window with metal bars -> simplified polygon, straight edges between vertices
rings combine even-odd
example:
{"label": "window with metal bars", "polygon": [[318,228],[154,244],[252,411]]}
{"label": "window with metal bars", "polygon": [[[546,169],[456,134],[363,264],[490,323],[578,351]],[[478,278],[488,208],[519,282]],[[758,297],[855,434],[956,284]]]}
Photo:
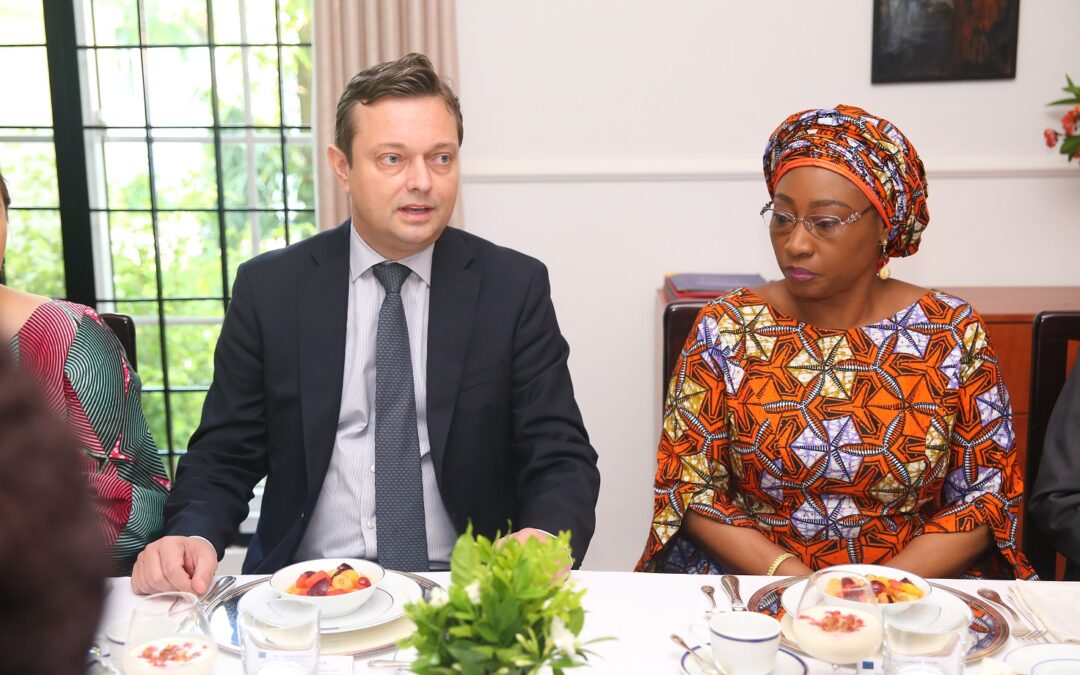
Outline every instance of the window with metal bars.
{"label": "window with metal bars", "polygon": [[42,295],[65,298],[135,318],[144,411],[171,473],[197,424],[213,370],[212,356],[237,266],[250,257],[315,233],[311,122],[311,0],[45,0],[41,5],[23,0],[0,0],[0,72],[8,73],[7,91],[20,91],[19,105],[0,105],[0,169],[10,181],[13,200],[5,280],[10,286]]}

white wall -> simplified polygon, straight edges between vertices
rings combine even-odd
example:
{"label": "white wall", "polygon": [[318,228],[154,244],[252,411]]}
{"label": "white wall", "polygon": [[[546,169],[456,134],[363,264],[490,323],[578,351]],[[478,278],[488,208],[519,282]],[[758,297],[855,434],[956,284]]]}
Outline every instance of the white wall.
{"label": "white wall", "polygon": [[770,131],[790,112],[847,102],[892,119],[911,139],[929,167],[931,223],[918,256],[892,264],[896,275],[922,285],[1080,285],[1080,165],[1044,148],[1041,129],[1056,125],[1064,110],[1043,105],[1059,96],[1066,71],[1080,79],[1080,51],[1075,44],[1080,8],[1076,0],[1023,0],[1021,7],[1017,78],[1005,81],[870,85],[871,0],[845,0],[827,5],[790,0],[645,2],[640,0],[457,0],[461,90],[466,125],[463,198],[466,229],[540,258],[549,265],[561,327],[573,350],[570,363],[584,417],[599,455],[602,477],[597,532],[584,565],[593,569],[627,569],[636,561],[648,529],[660,403],[658,290],[663,274],[678,271],[756,272],[775,278],[775,261],[755,213],[768,198],[760,174],[760,155]]}

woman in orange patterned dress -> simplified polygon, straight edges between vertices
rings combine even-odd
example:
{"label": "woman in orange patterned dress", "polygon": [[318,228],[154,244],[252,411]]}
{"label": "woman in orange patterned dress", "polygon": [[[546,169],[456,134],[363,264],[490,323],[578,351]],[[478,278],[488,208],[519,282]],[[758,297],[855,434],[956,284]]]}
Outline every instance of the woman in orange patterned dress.
{"label": "woman in orange patterned dress", "polygon": [[839,563],[881,563],[931,577],[991,574],[1028,578],[1035,574],[1016,546],[1015,536],[1022,483],[1013,441],[1010,400],[984,325],[976,311],[960,298],[888,278],[888,258],[914,254],[929,221],[923,164],[907,138],[889,122],[852,106],[794,113],[773,132],[763,160],[771,200],[761,211],[784,279],[757,288],[736,290],[704,307],[683,347],[669,386],[658,455],[653,522],[638,570],[712,573],[801,574]]}

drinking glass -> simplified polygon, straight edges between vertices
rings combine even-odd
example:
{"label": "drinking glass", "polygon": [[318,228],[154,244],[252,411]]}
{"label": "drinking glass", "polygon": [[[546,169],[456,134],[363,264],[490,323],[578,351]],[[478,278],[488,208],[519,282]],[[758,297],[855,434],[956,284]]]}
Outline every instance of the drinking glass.
{"label": "drinking glass", "polygon": [[803,650],[813,657],[832,665],[835,673],[841,664],[853,664],[874,654],[882,644],[882,619],[871,584],[865,577],[848,572],[826,570],[815,573],[809,578],[793,622],[794,636]]}
{"label": "drinking glass", "polygon": [[250,611],[241,612],[238,623],[240,633],[243,668],[245,675],[310,675],[316,673],[319,665],[320,645],[320,623],[319,608],[308,602],[280,597]]}
{"label": "drinking glass", "polygon": [[969,615],[961,607],[921,603],[901,613],[886,612],[884,618],[884,670],[886,675],[961,675],[964,670],[965,657],[972,639],[968,631]]}
{"label": "drinking glass", "polygon": [[172,675],[204,675],[210,671],[217,657],[217,645],[207,632],[206,620],[198,605],[198,598],[191,593],[168,592],[146,596],[138,601],[132,613],[124,649],[123,663],[125,675],[148,675],[160,673],[166,670]]}

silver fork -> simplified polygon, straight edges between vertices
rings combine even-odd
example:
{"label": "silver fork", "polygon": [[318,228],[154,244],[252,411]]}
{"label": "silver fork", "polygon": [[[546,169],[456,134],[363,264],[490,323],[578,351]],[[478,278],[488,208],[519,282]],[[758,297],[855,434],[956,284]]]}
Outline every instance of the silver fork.
{"label": "silver fork", "polygon": [[1015,627],[1012,631],[1012,636],[1018,640],[1032,642],[1040,640],[1047,632],[1043,629],[1034,628],[1034,621],[1024,621],[1013,608],[1006,604],[997,592],[989,588],[981,588],[976,591],[980,596],[990,601],[1005,611],[1011,619],[1010,623]]}
{"label": "silver fork", "polygon": [[1009,595],[1016,606],[1018,611],[1024,618],[1035,630],[1024,638],[1020,638],[1021,641],[1028,642],[1037,642],[1050,641],[1054,638],[1048,631],[1046,626],[1030,608],[1019,595],[1015,588],[1010,587],[1009,591]]}

